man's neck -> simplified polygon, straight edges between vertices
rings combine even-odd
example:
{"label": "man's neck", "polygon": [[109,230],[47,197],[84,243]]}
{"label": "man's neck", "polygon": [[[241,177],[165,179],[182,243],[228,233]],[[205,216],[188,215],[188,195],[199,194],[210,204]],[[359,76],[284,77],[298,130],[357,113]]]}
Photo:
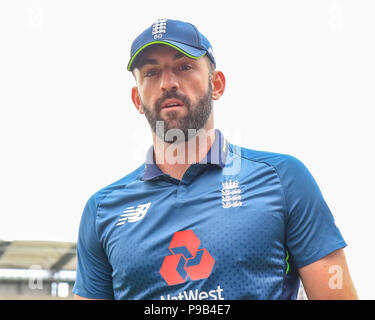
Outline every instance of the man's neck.
{"label": "man's neck", "polygon": [[162,171],[176,179],[181,180],[183,176],[191,164],[199,162],[206,156],[212,145],[215,139],[215,132],[214,127],[208,130],[204,129],[198,131],[196,135],[191,138],[187,141],[171,143],[165,142],[153,133],[154,149],[154,161]]}

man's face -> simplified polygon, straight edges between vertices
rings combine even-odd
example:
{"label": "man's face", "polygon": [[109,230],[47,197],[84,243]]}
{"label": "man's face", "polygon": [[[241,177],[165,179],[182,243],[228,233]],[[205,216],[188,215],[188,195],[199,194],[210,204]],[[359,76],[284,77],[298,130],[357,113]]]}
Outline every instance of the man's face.
{"label": "man's face", "polygon": [[[141,56],[134,73],[137,81],[138,93],[143,110],[152,130],[160,136],[163,140],[167,131],[171,129],[180,129],[184,133],[185,141],[188,141],[188,129],[193,129],[198,130],[204,127],[212,112],[212,85],[210,77],[208,64],[206,58],[194,59],[189,58],[173,48],[163,45],[159,46],[152,46]],[[164,132],[156,129],[156,121],[164,121]]]}

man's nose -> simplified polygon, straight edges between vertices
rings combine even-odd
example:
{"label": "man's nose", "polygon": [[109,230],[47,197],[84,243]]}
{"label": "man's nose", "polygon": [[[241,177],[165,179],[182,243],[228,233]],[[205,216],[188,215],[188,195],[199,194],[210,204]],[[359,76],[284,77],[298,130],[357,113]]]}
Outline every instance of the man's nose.
{"label": "man's nose", "polygon": [[176,91],[179,89],[179,85],[178,80],[176,76],[171,69],[167,69],[163,71],[161,79],[160,87],[162,91]]}

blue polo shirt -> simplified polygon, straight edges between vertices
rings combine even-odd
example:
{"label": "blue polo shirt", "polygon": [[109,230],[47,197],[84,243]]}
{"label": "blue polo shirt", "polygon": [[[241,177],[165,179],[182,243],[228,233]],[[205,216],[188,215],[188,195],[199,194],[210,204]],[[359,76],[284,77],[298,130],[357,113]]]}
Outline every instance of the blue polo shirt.
{"label": "blue polo shirt", "polygon": [[215,140],[209,152],[201,162],[192,164],[180,181],[163,173],[153,160],[153,146],[148,150],[145,163],[125,177],[93,194],[88,201],[82,214],[77,245],[77,275],[73,292],[86,298],[118,299],[151,299],[174,300],[199,299],[295,299],[298,293],[299,281],[298,269],[322,258],[346,244],[316,183],[302,162],[289,155],[250,150],[229,143],[219,130],[215,130]]}

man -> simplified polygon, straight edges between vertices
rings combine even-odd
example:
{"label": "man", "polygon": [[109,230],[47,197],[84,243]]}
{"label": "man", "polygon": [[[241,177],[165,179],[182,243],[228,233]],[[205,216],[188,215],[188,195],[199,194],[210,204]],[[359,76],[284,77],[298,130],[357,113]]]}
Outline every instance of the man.
{"label": "man", "polygon": [[322,196],[316,183],[304,165],[292,156],[241,148],[228,142],[220,131],[214,129],[213,102],[221,97],[225,88],[225,77],[221,71],[215,70],[216,64],[210,43],[193,25],[181,21],[162,19],[157,21],[133,41],[128,69],[134,75],[137,86],[132,89],[132,100],[138,112],[144,114],[152,130],[153,143],[146,156],[146,163],[120,180],[97,192],[88,200],[82,216],[77,247],[78,261],[76,282],[73,291],[77,298],[102,299],[296,299],[301,277],[308,299],[358,299],[350,277],[343,249],[346,245]]}

